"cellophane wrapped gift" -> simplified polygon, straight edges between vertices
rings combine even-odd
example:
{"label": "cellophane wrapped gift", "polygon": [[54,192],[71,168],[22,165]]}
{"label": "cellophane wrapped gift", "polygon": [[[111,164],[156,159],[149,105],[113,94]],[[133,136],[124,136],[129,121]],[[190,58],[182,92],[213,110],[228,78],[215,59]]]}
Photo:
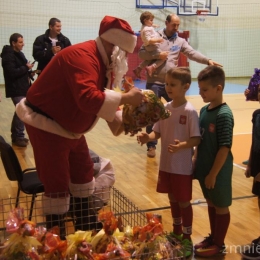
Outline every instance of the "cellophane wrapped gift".
{"label": "cellophane wrapped gift", "polygon": [[260,84],[260,70],[259,68],[255,68],[254,71],[254,73],[251,78],[249,82],[248,89],[251,91],[247,94],[246,99],[248,101],[258,101],[258,88]]}
{"label": "cellophane wrapped gift", "polygon": [[[125,134],[130,133],[131,136],[135,135],[145,127],[151,125],[162,119],[166,119],[170,117],[170,113],[165,107],[161,100],[155,94],[152,90],[142,90],[143,95],[143,99],[142,103],[138,106],[134,107],[128,104],[124,105],[123,110],[123,121]],[[128,92],[132,88],[134,87],[134,83],[131,77],[126,76],[122,87],[124,90],[124,92]]]}
{"label": "cellophane wrapped gift", "polygon": [[[164,232],[161,220],[158,216],[152,213],[146,213],[147,222],[145,225],[129,226],[124,226],[121,217],[114,214],[109,207],[103,207],[98,214],[98,220],[103,224],[103,228],[98,232],[94,230],[88,231],[79,230],[72,234],[67,235],[65,240],[61,240],[59,236],[59,229],[58,225],[48,230],[44,227],[33,222],[22,218],[17,213],[22,210],[16,209],[10,212],[6,226],[11,234],[5,241],[2,252],[0,254],[0,260],[82,260],[127,260],[131,259],[142,260],[152,260],[179,259],[179,253],[182,249],[180,244],[173,245],[169,239],[167,232]],[[9,229],[11,223],[12,228],[15,220],[19,228]]]}

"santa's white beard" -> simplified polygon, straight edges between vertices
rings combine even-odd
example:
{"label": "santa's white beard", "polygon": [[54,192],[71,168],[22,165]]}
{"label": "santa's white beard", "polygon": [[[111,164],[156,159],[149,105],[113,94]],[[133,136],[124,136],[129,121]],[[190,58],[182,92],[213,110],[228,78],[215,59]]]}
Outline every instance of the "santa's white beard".
{"label": "santa's white beard", "polygon": [[114,76],[113,88],[117,87],[121,88],[122,81],[124,76],[128,70],[128,65],[127,61],[126,52],[122,50],[117,46],[115,46],[111,57],[112,63],[112,65]]}

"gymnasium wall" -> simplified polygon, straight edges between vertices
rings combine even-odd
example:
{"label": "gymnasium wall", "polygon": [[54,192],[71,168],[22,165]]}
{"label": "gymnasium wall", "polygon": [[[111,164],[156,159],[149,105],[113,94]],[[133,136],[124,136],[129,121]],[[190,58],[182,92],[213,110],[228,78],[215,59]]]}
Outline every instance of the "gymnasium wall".
{"label": "gymnasium wall", "polygon": [[[62,23],[62,33],[68,37],[73,44],[95,38],[97,36],[100,22],[105,15],[117,16],[128,21],[137,33],[140,29],[140,23],[139,19],[140,15],[146,9],[135,9],[135,0],[103,1],[97,0],[93,1],[87,0],[22,0],[24,1],[12,0],[6,1],[0,0],[0,48],[9,43],[9,38],[12,33],[16,32],[21,33],[24,37],[25,45],[23,50],[27,58],[32,61],[32,46],[34,39],[48,29],[48,22],[51,17],[56,17],[60,19]],[[218,0],[219,12],[219,16],[212,16],[207,17],[205,22],[200,22],[197,16],[180,16],[181,20],[180,30],[186,30],[190,31],[190,43],[193,47],[207,56],[223,64],[227,77],[250,77],[253,73],[255,67],[260,67],[260,1],[252,0],[243,1],[239,0]],[[164,9],[151,9],[155,16],[155,23],[160,25],[162,29],[164,26],[165,17],[170,13],[176,13],[176,8],[168,8]],[[191,61],[190,66],[192,72],[192,76],[196,77],[198,73],[204,66]],[[2,66],[0,69],[0,84],[4,84]]]}

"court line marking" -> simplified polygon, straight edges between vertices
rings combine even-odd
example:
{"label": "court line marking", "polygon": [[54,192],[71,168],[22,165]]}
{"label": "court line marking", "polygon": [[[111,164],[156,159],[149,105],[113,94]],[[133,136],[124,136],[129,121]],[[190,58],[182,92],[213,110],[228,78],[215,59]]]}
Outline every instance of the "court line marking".
{"label": "court line marking", "polygon": [[246,167],[240,165],[235,163],[233,163],[234,166],[243,170],[246,170]]}
{"label": "court line marking", "polygon": [[[166,207],[151,208],[134,211],[131,211],[122,213],[118,213],[118,215],[125,215],[135,213],[143,213],[152,211],[167,210],[172,208],[169,206],[164,206]],[[197,199],[192,202],[191,205],[196,205],[207,206],[207,203],[205,199],[204,198],[202,199]],[[238,200],[251,198],[258,197],[255,195],[245,195],[247,196],[243,196],[233,197],[232,200]],[[116,213],[115,215],[117,215]]]}
{"label": "court line marking", "polygon": [[250,134],[251,136],[252,132],[246,132],[244,133],[239,133],[233,134],[233,136],[240,135],[249,135]]}

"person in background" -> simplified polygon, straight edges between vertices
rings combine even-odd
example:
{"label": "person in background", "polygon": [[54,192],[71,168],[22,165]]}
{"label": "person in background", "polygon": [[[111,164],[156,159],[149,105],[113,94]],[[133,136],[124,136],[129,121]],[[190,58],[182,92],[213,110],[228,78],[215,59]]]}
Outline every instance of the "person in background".
{"label": "person in background", "polygon": [[[178,60],[181,52],[191,60],[195,61],[202,64],[209,65],[214,65],[221,66],[220,64],[208,58],[192,48],[185,39],[178,37],[178,31],[180,23],[179,17],[175,14],[169,14],[166,18],[165,25],[167,26],[163,29],[158,31],[158,37],[165,39],[159,45],[161,52],[157,54],[152,54],[146,50],[144,46],[141,47],[138,54],[142,60],[150,60],[150,61],[158,59],[167,60],[155,70],[152,76],[147,75],[147,81],[146,88],[154,91],[156,95],[160,98],[164,98],[168,103],[170,100],[166,93],[165,88],[165,75],[167,71],[171,68],[178,66]],[[147,156],[152,158],[156,156],[156,149],[157,141],[147,142]],[[146,130],[149,134],[152,130],[152,126],[148,126]]]}
{"label": "person in background", "polygon": [[120,86],[123,76],[128,71],[127,60],[127,54],[134,51],[137,39],[130,25],[124,20],[115,17],[105,16],[100,23],[99,36],[95,39],[73,45],[58,53],[43,71],[41,75],[30,89],[25,99],[20,102],[16,109],[17,113],[26,124],[26,128],[33,148],[36,166],[40,179],[44,185],[45,191],[43,202],[43,209],[49,228],[60,224],[64,215],[69,209],[70,194],[74,197],[76,217],[75,229],[86,230],[97,229],[97,218],[93,215],[89,220],[89,199],[96,188],[93,172],[93,163],[90,157],[87,142],[84,134],[92,129],[100,118],[105,119],[114,136],[123,133],[122,111],[118,109],[121,105],[126,104],[137,106],[142,103],[143,95],[139,89],[133,88],[127,93],[121,93],[110,90],[112,86]]}
{"label": "person in background", "polygon": [[[163,38],[159,37],[154,28],[154,27],[158,27],[153,23],[154,16],[151,12],[145,11],[147,12],[142,13],[140,17],[140,20],[142,24],[141,31],[141,38],[143,42],[143,45],[147,51],[150,51],[152,55],[160,53],[160,51],[158,48],[158,43],[162,42]],[[151,61],[144,61],[140,63],[138,67],[133,70],[137,78],[140,78],[140,74],[143,68],[146,68],[147,73],[151,76],[157,67],[161,65],[165,62],[165,60],[161,60],[159,59],[155,61],[150,65]]]}
{"label": "person in background", "polygon": [[56,54],[60,52],[63,49],[71,45],[71,43],[69,39],[61,33],[61,29],[62,25],[60,20],[56,18],[51,18],[49,21],[49,29],[46,30],[45,34],[38,36],[35,40],[33,44],[33,55],[34,59],[38,62],[37,70],[42,71]]}
{"label": "person in background", "polygon": [[187,101],[185,95],[191,84],[191,74],[189,68],[180,67],[168,70],[165,81],[165,88],[167,95],[173,100],[164,105],[171,112],[171,116],[167,119],[161,120],[154,124],[152,133],[142,133],[137,136],[138,143],[142,144],[161,138],[162,150],[161,148],[160,165],[157,186],[157,192],[164,193],[168,193],[173,221],[173,231],[170,235],[178,240],[182,245],[179,257],[188,257],[192,254],[193,248],[191,237],[192,229],[193,212],[190,201],[192,197],[192,184],[193,174],[192,163],[193,147],[197,146],[200,142],[200,134],[198,114],[190,102]]}
{"label": "person in background", "polygon": [[[244,94],[246,98],[247,101],[259,101],[258,96],[258,88],[260,85],[260,70],[259,68],[255,68],[254,70],[255,72],[252,76],[249,82],[248,88],[246,90],[245,88]],[[249,160],[246,160],[242,162],[242,164],[247,165],[248,165]]]}
{"label": "person in background", "polygon": [[224,242],[230,221],[230,214],[229,207],[232,202],[232,184],[233,156],[231,151],[233,134],[234,121],[232,112],[229,106],[223,101],[223,92],[225,84],[225,73],[219,66],[208,66],[199,73],[198,77],[199,91],[202,98],[205,103],[209,103],[200,110],[199,118],[201,133],[201,142],[196,149],[193,159],[195,167],[194,174],[194,178],[198,180],[207,203],[211,234],[202,241],[194,246],[194,251],[195,255],[212,259],[211,257],[225,251],[225,246]]}
{"label": "person in background", "polygon": [[[3,71],[5,83],[5,93],[7,98],[11,98],[14,105],[15,106],[25,97],[29,88],[31,84],[30,78],[34,77],[34,72],[30,71],[34,65],[29,62],[22,51],[24,44],[24,40],[22,35],[18,33],[13,33],[10,37],[9,41],[10,45],[5,45],[2,50],[1,54]],[[29,139],[25,138],[24,130],[25,130],[24,124],[19,118],[15,112],[11,124],[11,136],[12,144],[21,147],[25,147],[28,145]]]}
{"label": "person in background", "polygon": [[[258,109],[253,112],[252,119],[252,125],[253,123],[252,132],[252,142],[250,151],[248,164],[245,173],[246,178],[253,177],[252,193],[257,196],[258,196],[258,207],[260,210],[260,160],[259,162],[260,154],[259,146],[260,144],[260,138],[259,134],[260,128],[260,109]],[[244,252],[242,252],[242,256],[246,259],[260,259],[260,235],[259,237],[253,240],[250,247]],[[258,95],[257,99],[260,100],[260,84],[258,87]]]}

